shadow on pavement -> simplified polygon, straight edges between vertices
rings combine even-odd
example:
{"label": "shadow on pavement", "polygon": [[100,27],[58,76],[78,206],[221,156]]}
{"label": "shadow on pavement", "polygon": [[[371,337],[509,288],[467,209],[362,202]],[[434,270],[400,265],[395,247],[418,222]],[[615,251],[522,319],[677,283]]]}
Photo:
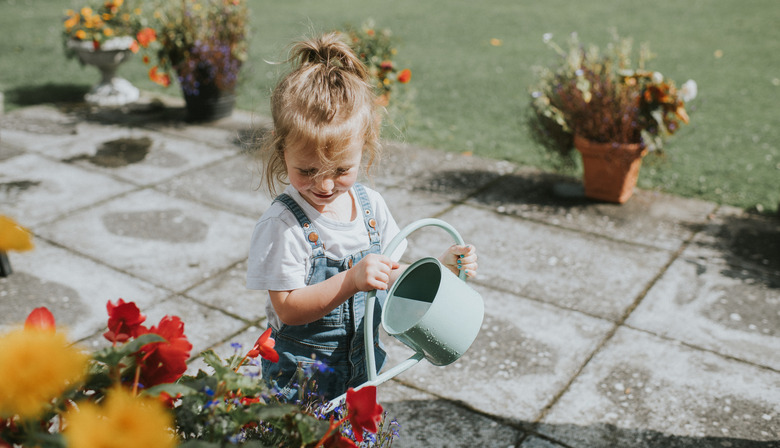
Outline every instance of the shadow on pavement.
{"label": "shadow on pavement", "polygon": [[54,104],[73,103],[78,103],[83,101],[84,96],[90,89],[90,85],[69,83],[63,84],[48,83],[41,85],[34,85],[22,86],[5,91],[5,101],[18,106],[29,106],[54,103]]}

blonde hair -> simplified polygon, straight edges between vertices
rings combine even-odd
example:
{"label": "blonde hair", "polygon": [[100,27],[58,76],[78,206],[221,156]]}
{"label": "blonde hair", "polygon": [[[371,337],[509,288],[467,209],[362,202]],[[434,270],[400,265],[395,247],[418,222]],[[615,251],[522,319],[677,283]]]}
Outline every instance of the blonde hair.
{"label": "blonde hair", "polygon": [[263,143],[262,152],[266,160],[264,172],[265,181],[270,192],[276,196],[276,182],[284,184],[288,175],[283,152],[288,145],[301,143],[312,149],[312,156],[318,158],[326,169],[333,169],[340,161],[347,146],[355,138],[364,139],[363,158],[367,172],[380,153],[378,112],[367,69],[337,31],[295,43],[288,61],[294,68],[276,85],[271,98],[271,109],[273,121],[273,133]]}

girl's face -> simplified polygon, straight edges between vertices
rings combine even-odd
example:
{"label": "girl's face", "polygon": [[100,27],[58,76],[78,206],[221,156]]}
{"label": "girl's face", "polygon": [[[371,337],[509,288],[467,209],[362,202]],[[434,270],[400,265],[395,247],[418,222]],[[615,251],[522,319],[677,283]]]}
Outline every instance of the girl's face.
{"label": "girl's face", "polygon": [[304,143],[295,143],[287,146],[284,151],[284,158],[290,183],[301,195],[306,201],[321,213],[329,210],[340,196],[349,191],[357,180],[362,156],[363,140],[358,138],[353,138],[346,149],[343,158],[331,172],[324,172],[323,164]]}

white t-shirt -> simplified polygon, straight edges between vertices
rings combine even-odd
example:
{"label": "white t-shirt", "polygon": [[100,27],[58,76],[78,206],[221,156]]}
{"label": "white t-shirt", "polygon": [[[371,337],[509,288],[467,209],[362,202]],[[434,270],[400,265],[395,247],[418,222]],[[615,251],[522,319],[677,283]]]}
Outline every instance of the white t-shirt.
{"label": "white t-shirt", "polygon": [[[279,202],[274,202],[271,206],[261,217],[255,226],[250,244],[246,285],[248,289],[282,291],[298,289],[306,286],[306,278],[310,268],[311,246],[296,218],[286,206]],[[368,248],[370,241],[362,213],[358,213],[357,218],[350,222],[342,222],[324,216],[315,210],[291,185],[283,191],[298,204],[317,230],[324,247],[326,256],[333,259],[343,259],[352,254]],[[383,250],[400,231],[385,202],[379,193],[364,186],[374,213]],[[269,300],[266,306],[266,313],[270,324],[276,329],[280,328],[280,322]],[[398,246],[391,256],[393,260],[398,261],[406,248],[406,240]],[[361,209],[353,188],[350,192],[357,211]]]}

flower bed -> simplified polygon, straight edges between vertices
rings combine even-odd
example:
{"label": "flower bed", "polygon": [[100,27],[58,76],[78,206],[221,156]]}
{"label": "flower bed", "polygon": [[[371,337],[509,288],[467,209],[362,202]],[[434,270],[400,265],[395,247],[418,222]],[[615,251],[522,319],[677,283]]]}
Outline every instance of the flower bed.
{"label": "flower bed", "polygon": [[376,387],[347,391],[346,408],[340,408],[329,415],[322,415],[323,401],[314,394],[301,390],[302,400],[294,404],[282,403],[261,378],[254,358],[261,357],[275,362],[279,359],[268,331],[262,334],[251,349],[243,357],[238,352],[224,361],[210,350],[201,354],[212,373],[201,370],[194,376],[184,375],[192,346],[184,333],[184,323],[176,316],[165,316],[154,327],[143,326],[146,318],[134,303],[120,299],[115,303],[107,302],[108,319],[107,330],[103,335],[113,345],[91,354],[69,342],[64,332],[57,328],[53,314],[44,307],[33,310],[23,326],[0,335],[0,400],[0,446],[59,447],[95,448],[100,447],[162,447],[283,446],[324,447],[389,446],[397,432],[397,424],[386,420],[382,407],[376,403]]}

